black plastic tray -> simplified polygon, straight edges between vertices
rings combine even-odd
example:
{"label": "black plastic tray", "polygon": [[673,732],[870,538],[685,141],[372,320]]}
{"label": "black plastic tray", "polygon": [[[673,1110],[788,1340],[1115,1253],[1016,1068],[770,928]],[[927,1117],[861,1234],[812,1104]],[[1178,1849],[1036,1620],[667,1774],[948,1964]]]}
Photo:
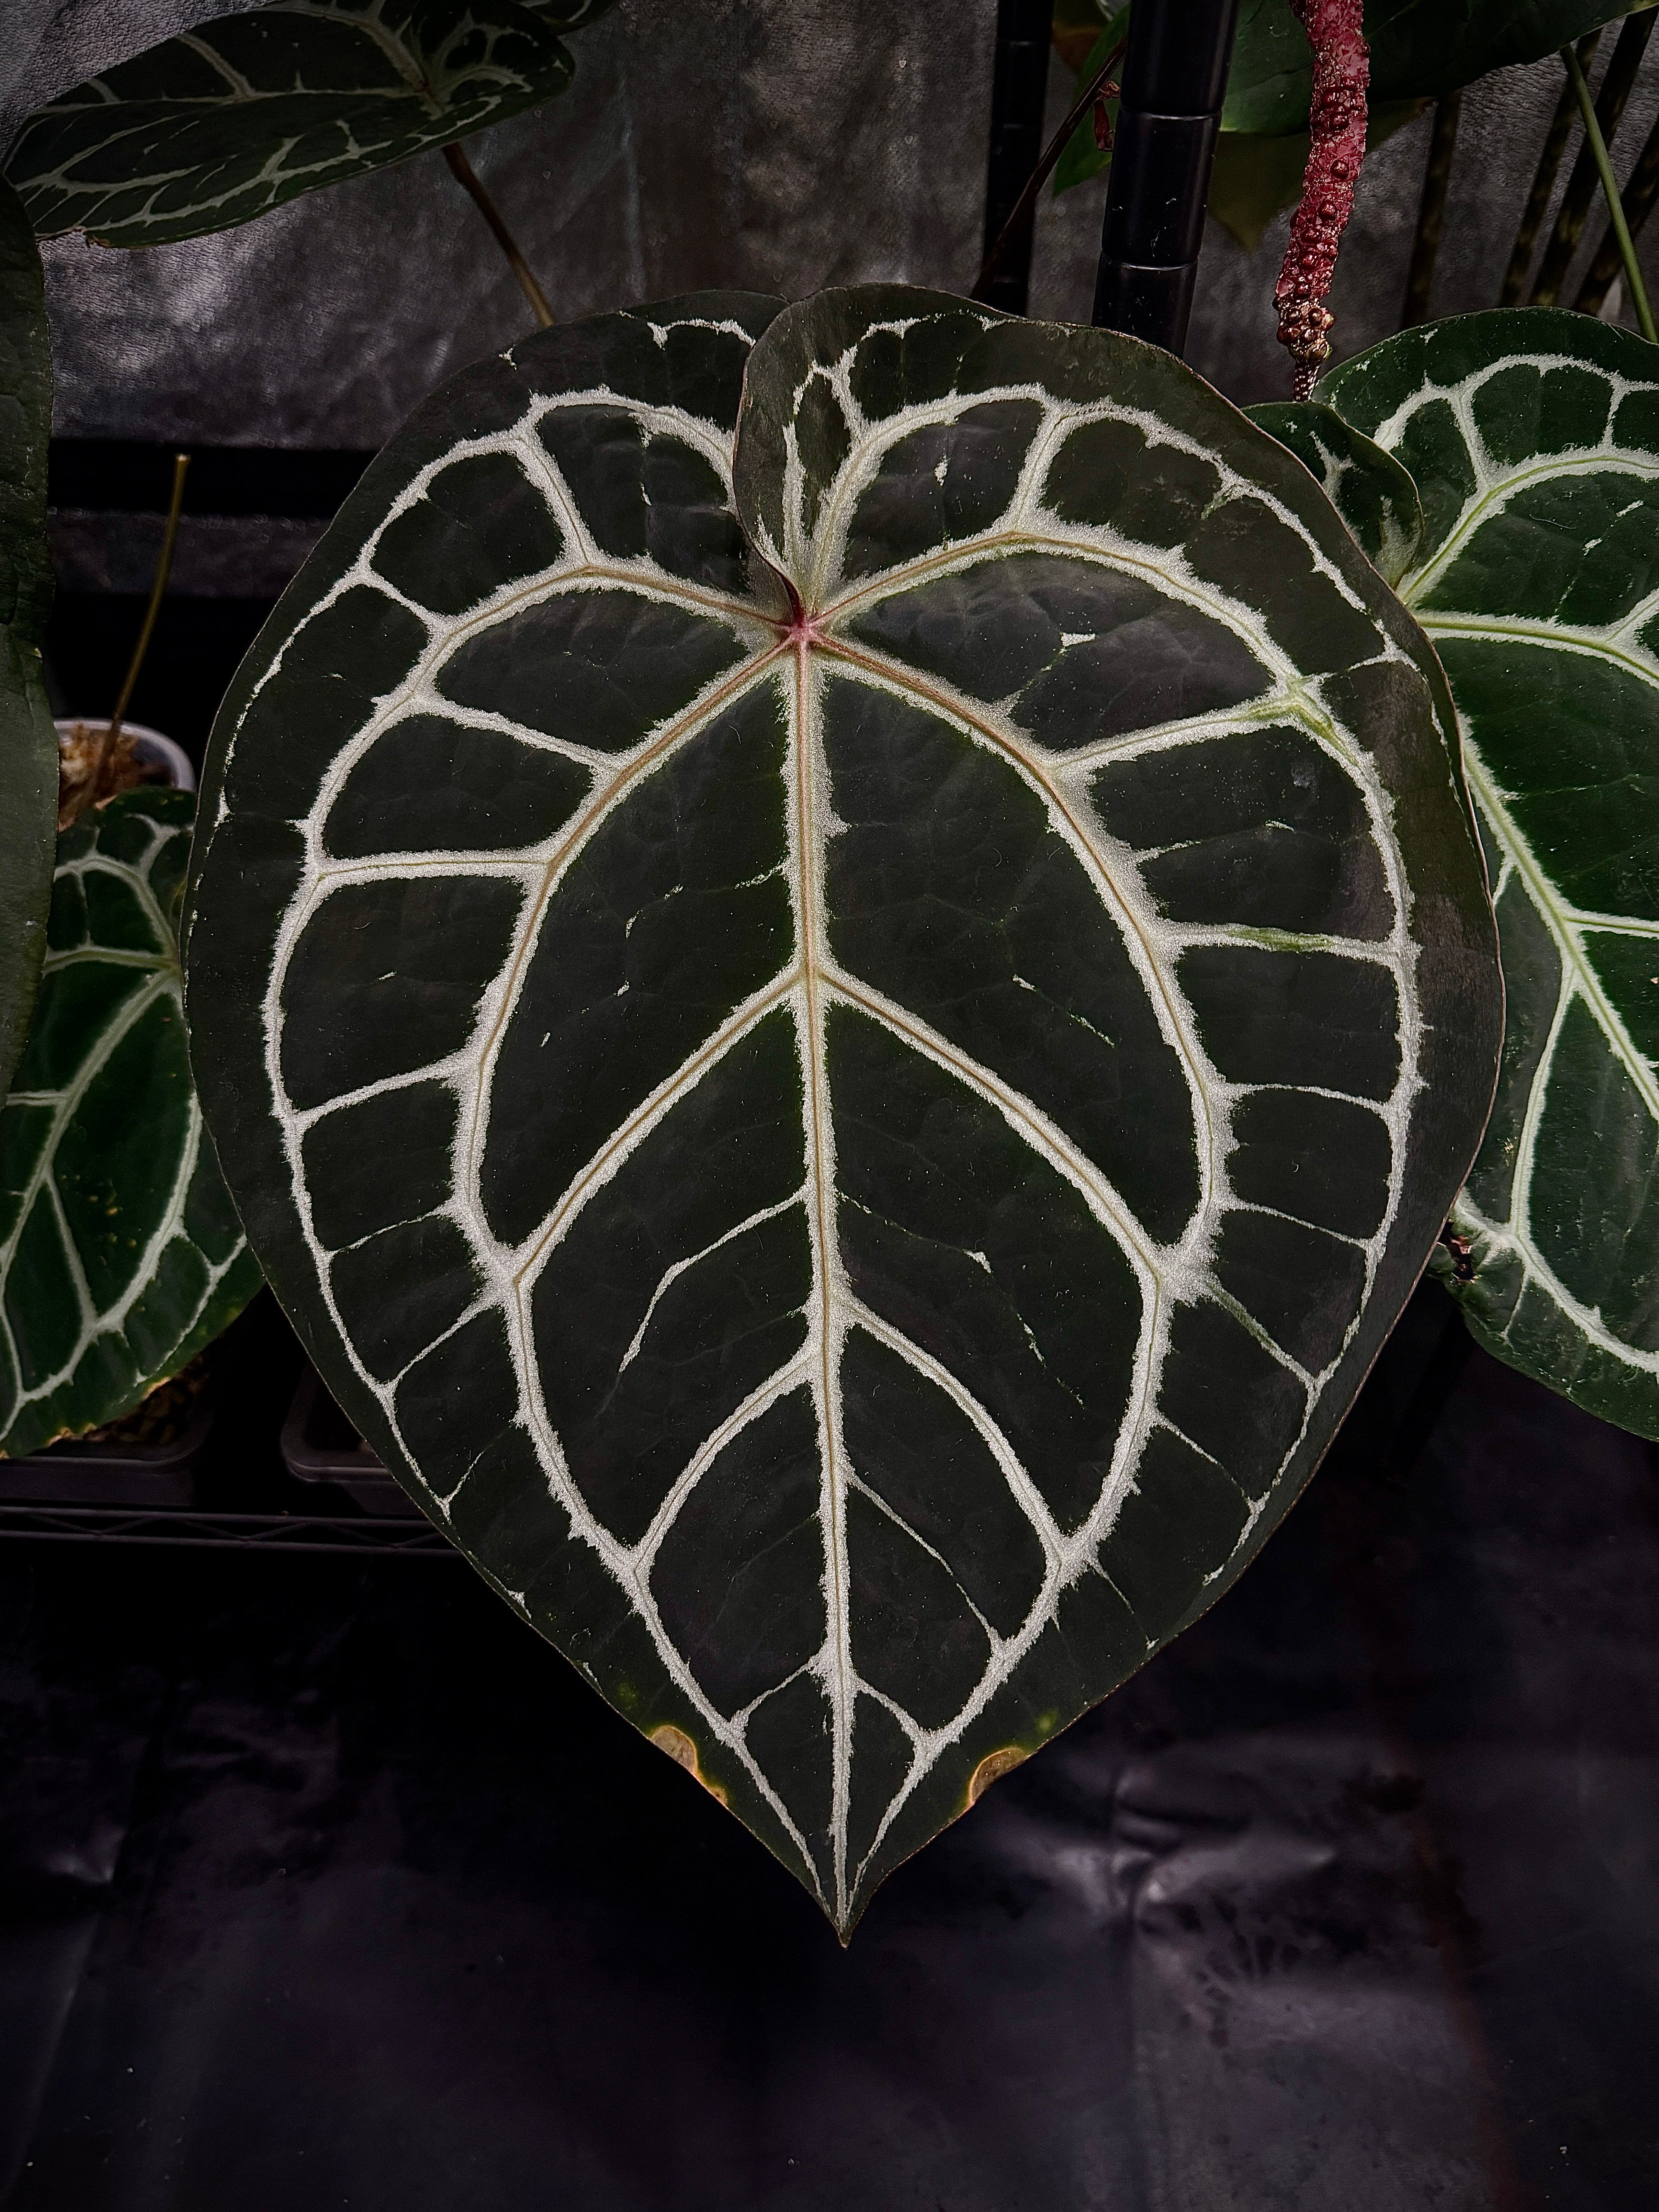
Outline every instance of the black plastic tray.
{"label": "black plastic tray", "polygon": [[15,1461],[0,1461],[0,1501],[123,1507],[186,1506],[195,1503],[195,1469],[212,1430],[215,1408],[210,1398],[201,1402],[180,1435],[168,1443],[150,1447],[71,1438]]}
{"label": "black plastic tray", "polygon": [[281,1455],[289,1472],[301,1481],[328,1484],[347,1493],[366,1513],[411,1517],[418,1510],[351,1425],[314,1370],[307,1365],[301,1376],[281,1433]]}

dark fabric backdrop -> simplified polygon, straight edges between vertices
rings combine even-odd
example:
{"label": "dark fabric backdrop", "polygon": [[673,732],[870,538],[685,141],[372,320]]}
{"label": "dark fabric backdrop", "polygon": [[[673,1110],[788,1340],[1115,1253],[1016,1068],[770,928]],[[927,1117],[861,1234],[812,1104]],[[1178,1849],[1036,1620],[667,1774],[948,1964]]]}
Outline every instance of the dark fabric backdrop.
{"label": "dark fabric backdrop", "polygon": [[[473,152],[562,319],[710,284],[799,295],[830,283],[893,279],[963,290],[973,283],[980,246],[995,0],[936,9],[899,0],[623,0],[610,15],[572,40],[577,81],[567,96],[470,142]],[[314,194],[239,230],[132,255],[64,240],[47,248],[59,380],[58,428],[67,434],[276,445],[374,447],[442,376],[528,327],[521,295],[436,153],[373,177]],[[1492,305],[1562,71],[1549,61],[1496,76],[1466,96],[1433,307],[1437,313]],[[227,11],[211,0],[7,0],[7,51],[0,56],[0,135],[52,92],[190,21]],[[1334,293],[1339,350],[1365,346],[1396,326],[1427,143],[1426,117],[1399,133],[1367,163]],[[1269,301],[1289,223],[1281,216],[1251,257],[1212,222],[1208,227],[1189,359],[1239,401],[1284,396],[1289,385]],[[1063,319],[1088,317],[1104,179],[1042,204],[1035,255],[1031,312]],[[1659,109],[1659,58],[1650,58],[1616,143],[1622,175]],[[1049,124],[1065,112],[1072,80],[1056,61],[1050,74]],[[1600,239],[1600,214],[1587,228],[1581,260]],[[1659,277],[1659,223],[1646,249]]]}

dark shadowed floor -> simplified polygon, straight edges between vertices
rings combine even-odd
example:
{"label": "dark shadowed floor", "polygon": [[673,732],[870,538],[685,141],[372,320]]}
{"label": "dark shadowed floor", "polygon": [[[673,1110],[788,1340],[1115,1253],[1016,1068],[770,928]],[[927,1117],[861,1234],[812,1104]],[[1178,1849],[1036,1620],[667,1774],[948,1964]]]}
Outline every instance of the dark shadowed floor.
{"label": "dark shadowed floor", "polygon": [[[1448,1308],[1424,1291],[1335,1454],[1258,1564],[1196,1628],[893,1879],[844,1954],[806,1898],[696,1786],[617,1718],[458,1561],[278,1557],[0,1540],[0,2205],[53,2212],[1647,2212],[1659,2191],[1659,1481],[1654,1455],[1441,1334]],[[208,1487],[264,1468],[295,1359],[268,1310],[237,1339]]]}

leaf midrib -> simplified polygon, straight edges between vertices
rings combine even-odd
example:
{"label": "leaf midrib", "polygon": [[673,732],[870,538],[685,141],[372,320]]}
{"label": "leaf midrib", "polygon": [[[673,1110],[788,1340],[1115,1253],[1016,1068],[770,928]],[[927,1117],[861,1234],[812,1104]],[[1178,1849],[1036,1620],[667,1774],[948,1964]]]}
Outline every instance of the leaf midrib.
{"label": "leaf midrib", "polygon": [[[1532,467],[1513,469],[1473,495],[1431,558],[1408,580],[1395,587],[1404,602],[1413,609],[1452,564],[1482,524],[1504,507],[1517,492],[1534,483],[1613,467],[1648,478],[1659,477],[1659,460],[1648,460],[1632,450],[1601,447],[1576,449],[1571,455],[1553,456]],[[1466,437],[1480,434],[1460,420],[1460,429]],[[1393,447],[1382,448],[1397,461],[1399,455]],[[1480,440],[1482,453],[1489,450]]]}
{"label": "leaf midrib", "polygon": [[[1563,902],[1511,817],[1474,742],[1464,734],[1466,772],[1471,787],[1506,857],[1520,876],[1575,978],[1575,988],[1590,1005],[1614,1049],[1625,1061],[1650,1115],[1659,1125],[1659,1079],[1629,1038],[1621,1018],[1608,1000],[1579,939],[1580,912]],[[1541,1063],[1536,1082],[1547,1080]]]}
{"label": "leaf midrib", "polygon": [[1557,624],[1546,618],[1485,617],[1449,611],[1443,611],[1412,606],[1416,619],[1431,640],[1437,638],[1465,638],[1472,641],[1515,642],[1615,662],[1649,687],[1659,683],[1659,663],[1632,653],[1587,627]]}

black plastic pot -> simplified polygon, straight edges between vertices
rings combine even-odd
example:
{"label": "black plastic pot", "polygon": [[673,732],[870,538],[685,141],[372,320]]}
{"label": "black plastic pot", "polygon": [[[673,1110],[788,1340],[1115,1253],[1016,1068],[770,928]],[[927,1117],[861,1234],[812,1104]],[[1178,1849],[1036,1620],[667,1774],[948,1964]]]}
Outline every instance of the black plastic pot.
{"label": "black plastic pot", "polygon": [[0,1461],[0,1500],[64,1505],[186,1506],[195,1502],[194,1474],[210,1436],[216,1409],[210,1396],[203,1400],[179,1436],[167,1443],[148,1446],[75,1437],[15,1461]]}
{"label": "black plastic pot", "polygon": [[301,1482],[331,1485],[349,1495],[365,1512],[377,1515],[411,1516],[416,1509],[374,1453],[364,1443],[312,1367],[307,1366],[299,1382],[281,1434],[281,1454],[288,1472]]}

